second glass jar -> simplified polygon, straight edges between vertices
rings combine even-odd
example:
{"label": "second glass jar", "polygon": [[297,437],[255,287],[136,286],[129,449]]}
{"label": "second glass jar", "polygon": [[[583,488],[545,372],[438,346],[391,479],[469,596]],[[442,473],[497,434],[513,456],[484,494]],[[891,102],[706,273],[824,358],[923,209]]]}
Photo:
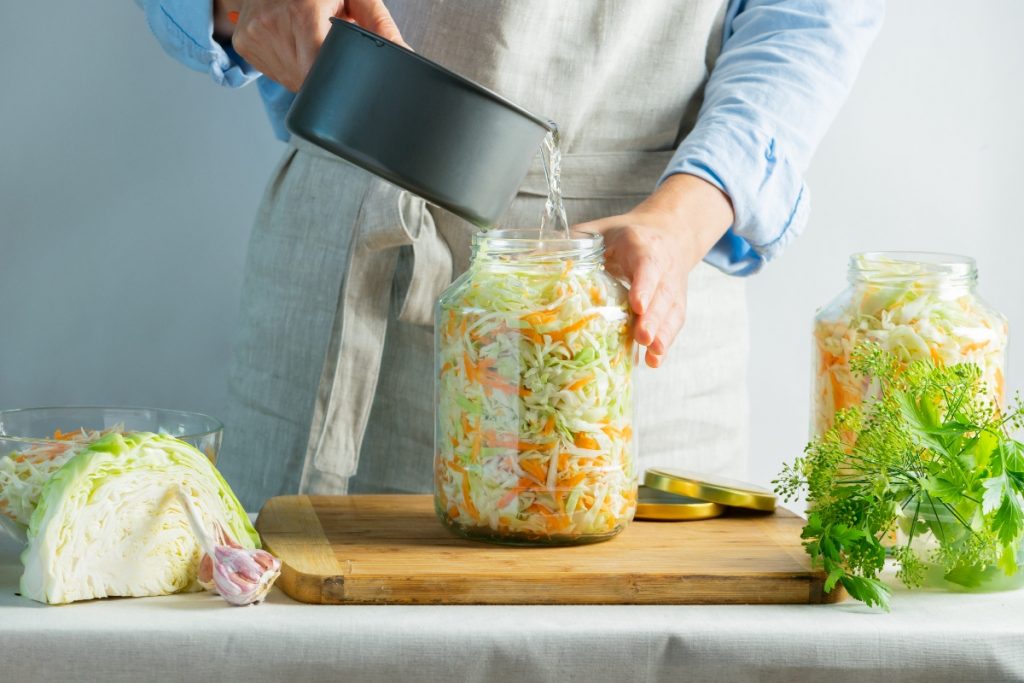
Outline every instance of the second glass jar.
{"label": "second glass jar", "polygon": [[[875,252],[852,255],[849,265],[849,287],[815,316],[814,329],[812,436],[819,436],[832,428],[837,413],[875,398],[879,389],[875,382],[851,372],[850,355],[861,342],[873,342],[905,365],[927,359],[938,365],[973,364],[979,366],[986,398],[998,408],[1005,405],[1005,359],[1008,337],[1008,320],[976,294],[977,269],[972,258],[957,255],[911,252]],[[999,563],[990,562],[958,568],[946,576],[941,562],[935,561],[943,545],[951,547],[967,542],[976,531],[964,526],[951,506],[937,503],[926,495],[929,505],[913,504],[898,511],[898,522],[893,534],[882,541],[886,545],[907,543],[925,567],[924,581],[928,585],[958,590],[999,590],[1024,586],[1024,572],[1007,573]],[[1016,547],[1016,564],[1024,563],[1024,546]]]}
{"label": "second glass jar", "polygon": [[435,319],[436,368],[435,506],[440,519],[455,532],[467,537],[504,543],[534,545],[585,543],[607,539],[619,533],[634,516],[637,487],[632,428],[634,347],[626,288],[603,270],[603,238],[587,234],[539,239],[538,230],[497,230],[475,235],[471,266],[439,299]]}
{"label": "second glass jar", "polygon": [[818,312],[814,320],[813,387],[811,433],[818,436],[831,428],[836,411],[860,404],[872,396],[873,386],[869,381],[852,373],[849,364],[851,352],[862,342],[874,342],[904,363],[927,359],[946,365],[968,362],[979,365],[990,398],[1002,407],[1005,400],[1004,371],[1008,334],[1007,320],[976,294],[977,270],[973,259],[957,255],[917,252],[870,252],[851,255],[849,266],[849,288]]}

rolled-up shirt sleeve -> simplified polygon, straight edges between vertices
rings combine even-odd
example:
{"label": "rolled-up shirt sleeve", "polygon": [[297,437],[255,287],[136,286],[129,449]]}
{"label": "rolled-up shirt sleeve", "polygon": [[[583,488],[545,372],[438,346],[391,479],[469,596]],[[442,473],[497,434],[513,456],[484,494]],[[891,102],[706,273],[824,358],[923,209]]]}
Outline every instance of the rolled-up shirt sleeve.
{"label": "rolled-up shirt sleeve", "polygon": [[212,0],[136,0],[136,4],[144,11],[151,31],[168,54],[191,69],[209,74],[217,85],[236,88],[255,81],[277,138],[286,141],[291,137],[283,120],[294,98],[294,94],[249,65],[229,44],[224,45],[213,38]]}
{"label": "rolled-up shirt sleeve", "polygon": [[213,36],[212,0],[136,0],[136,4],[144,11],[150,29],[166,52],[180,62],[192,69],[209,74],[217,84],[229,87],[240,87],[260,77],[261,73],[253,68],[230,47],[221,45]]}
{"label": "rolled-up shirt sleeve", "polygon": [[706,87],[704,102],[694,129],[683,139],[663,177],[676,173],[694,174],[717,186],[732,199],[735,223],[704,260],[727,273],[744,276],[755,272],[780,253],[804,229],[811,200],[803,176],[814,151],[851,88],[863,58],[881,25],[885,0],[734,0],[727,14],[725,40]]}

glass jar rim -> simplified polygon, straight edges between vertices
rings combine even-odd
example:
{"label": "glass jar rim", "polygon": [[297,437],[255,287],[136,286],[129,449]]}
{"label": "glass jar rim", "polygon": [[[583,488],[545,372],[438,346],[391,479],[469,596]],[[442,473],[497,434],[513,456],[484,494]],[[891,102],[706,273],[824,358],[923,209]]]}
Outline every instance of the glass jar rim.
{"label": "glass jar rim", "polygon": [[911,281],[931,281],[948,284],[973,284],[977,278],[977,269],[975,260],[971,257],[955,254],[935,252],[909,251],[871,251],[852,254],[849,260],[849,278],[853,282],[893,283]]}
{"label": "glass jar rim", "polygon": [[506,259],[529,263],[545,263],[564,262],[570,260],[582,264],[591,262],[597,263],[602,260],[604,249],[603,237],[598,233],[575,230],[571,231],[569,237],[541,235],[537,228],[514,228],[480,231],[475,234],[472,241],[474,255],[485,255],[492,258]]}

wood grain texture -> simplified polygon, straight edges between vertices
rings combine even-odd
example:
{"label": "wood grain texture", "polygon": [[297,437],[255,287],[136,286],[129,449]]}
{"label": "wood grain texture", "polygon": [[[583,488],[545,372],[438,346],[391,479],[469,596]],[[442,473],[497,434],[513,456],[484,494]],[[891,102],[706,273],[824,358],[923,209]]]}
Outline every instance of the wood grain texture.
{"label": "wood grain texture", "polygon": [[302,602],[336,604],[592,604],[819,603],[842,599],[839,590],[827,595],[823,592],[824,573],[811,569],[798,537],[804,521],[783,508],[773,515],[735,513],[720,518],[695,522],[634,522],[618,537],[605,543],[561,548],[512,548],[470,541],[453,536],[435,517],[431,496],[378,495],[325,497],[288,496],[270,499],[261,511],[256,525],[268,550],[282,559],[284,566],[278,585],[291,597]]}

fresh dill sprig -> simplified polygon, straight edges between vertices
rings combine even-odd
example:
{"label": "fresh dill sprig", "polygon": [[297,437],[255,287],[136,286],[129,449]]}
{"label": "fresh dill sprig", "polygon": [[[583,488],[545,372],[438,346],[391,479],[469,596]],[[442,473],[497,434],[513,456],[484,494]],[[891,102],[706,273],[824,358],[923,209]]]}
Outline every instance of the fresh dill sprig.
{"label": "fresh dill sprig", "polygon": [[[968,586],[979,585],[983,572],[994,566],[1009,575],[1017,571],[1018,551],[1024,531],[1024,446],[1010,434],[1024,426],[1024,412],[1018,395],[1012,410],[1002,410],[988,397],[979,366],[969,363],[945,366],[925,360],[904,364],[876,344],[860,344],[850,357],[851,372],[872,382],[866,403],[836,412],[833,427],[809,443],[802,456],[787,464],[773,484],[785,501],[805,494],[810,514],[802,535],[813,562],[827,572],[826,592],[841,584],[853,598],[888,610],[891,589],[879,579],[887,554],[896,562],[898,579],[910,588],[922,585],[928,565],[940,566],[946,580]],[[926,538],[935,539],[930,545],[921,543]]]}

